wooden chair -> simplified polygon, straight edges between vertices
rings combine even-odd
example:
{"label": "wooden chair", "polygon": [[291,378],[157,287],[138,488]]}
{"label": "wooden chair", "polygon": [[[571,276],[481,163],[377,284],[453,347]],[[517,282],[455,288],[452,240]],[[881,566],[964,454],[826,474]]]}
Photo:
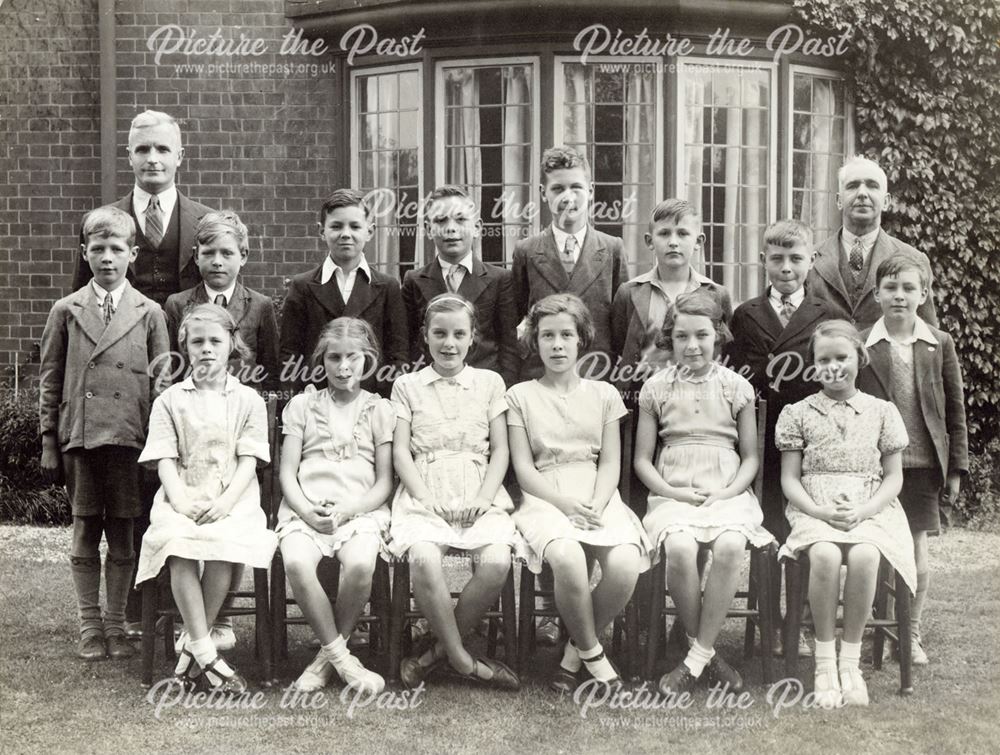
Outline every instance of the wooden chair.
{"label": "wooden chair", "polygon": [[[537,598],[554,598],[552,590],[542,590],[538,587],[537,576],[528,569],[526,564],[521,564],[520,582],[518,652],[518,668],[526,668],[529,659],[536,649],[536,618],[550,618],[562,622],[553,601],[549,608],[537,605]],[[613,637],[612,646],[619,659],[624,660],[622,671],[626,678],[631,679],[637,677],[639,666],[639,611],[637,599],[633,596],[622,615],[616,618],[613,627]],[[633,416],[630,412],[620,424],[621,436],[621,467],[619,479],[619,495],[626,504],[629,500],[631,474],[627,471],[631,466],[633,434],[632,423]],[[542,569],[550,569],[545,563]],[[625,645],[622,655],[622,641]]]}
{"label": "wooden chair", "polygon": [[[866,624],[866,628],[874,629],[873,653],[873,666],[877,671],[882,668],[884,643],[887,637],[898,645],[900,665],[900,682],[899,695],[906,696],[912,694],[911,621],[911,593],[900,574],[883,558],[880,565],[872,616]],[[809,563],[807,554],[801,553],[797,559],[783,558],[786,584],[785,655],[785,671],[787,677],[797,677],[799,656],[798,639],[802,620],[803,600],[809,577]],[[890,615],[888,598],[891,593],[895,599],[895,619]],[[838,618],[837,626],[842,627],[842,619]]]}
{"label": "wooden chair", "polygon": [[[357,626],[367,627],[369,635],[368,655],[370,663],[382,669],[384,674],[388,671],[387,665],[386,638],[389,634],[390,618],[389,565],[381,558],[377,558],[371,595],[368,608],[358,619]],[[275,661],[288,659],[288,625],[307,625],[302,613],[289,614],[288,607],[297,606],[294,598],[288,597],[286,576],[280,548],[275,551],[271,566],[270,598],[272,633],[272,656]],[[274,430],[271,451],[273,471],[271,498],[272,505],[269,511],[270,527],[276,527],[278,512],[282,497],[280,484],[281,418],[279,413],[274,419]],[[321,560],[322,582],[332,605],[336,603],[340,574],[339,561],[335,558]]]}
{"label": "wooden chair", "polygon": [[[424,617],[414,602],[408,561],[404,558],[393,559],[392,607],[390,626],[388,681],[394,683],[399,681],[399,667],[403,658],[412,653],[412,623]],[[501,628],[505,663],[517,666],[517,628],[514,583],[514,564],[512,563],[497,604],[483,615],[488,620],[487,655],[492,658],[496,657]],[[448,550],[444,558],[466,556],[468,552],[457,550]],[[457,599],[461,593],[451,592],[452,599]]]}
{"label": "wooden chair", "polygon": [[[156,579],[147,580],[142,587],[142,633],[141,648],[143,685],[150,686],[153,682],[156,634],[157,628],[162,628],[166,661],[171,664],[177,662],[174,646],[174,622],[181,616],[171,596],[168,569],[163,569]],[[270,684],[273,672],[272,631],[268,601],[268,582],[267,569],[256,567],[253,571],[253,591],[236,590],[229,593],[233,604],[220,610],[219,617],[255,616],[255,657],[259,660],[262,683],[266,686]],[[275,424],[277,413],[277,398],[272,395],[267,399],[268,439],[273,461],[257,475],[261,491],[261,507],[268,513],[272,507],[271,497],[278,471],[274,450],[276,441]]]}
{"label": "wooden chair", "polygon": [[[773,660],[774,628],[777,595],[773,589],[773,577],[777,563],[777,544],[773,542],[763,547],[746,546],[751,556],[748,589],[736,592],[735,601],[745,601],[744,607],[730,607],[726,618],[742,618],[746,620],[744,636],[744,657],[749,658],[752,654],[758,629],[760,634],[762,676],[766,685],[774,680]],[[666,559],[661,547],[661,559],[651,570],[651,599],[649,631],[647,640],[645,672],[648,678],[653,678],[656,664],[661,648],[665,616],[678,616],[676,607],[666,605],[665,598],[669,596],[666,584]],[[761,500],[763,480],[763,457],[766,420],[766,402],[762,400],[757,403],[757,444],[761,461],[754,483],[754,494]]]}

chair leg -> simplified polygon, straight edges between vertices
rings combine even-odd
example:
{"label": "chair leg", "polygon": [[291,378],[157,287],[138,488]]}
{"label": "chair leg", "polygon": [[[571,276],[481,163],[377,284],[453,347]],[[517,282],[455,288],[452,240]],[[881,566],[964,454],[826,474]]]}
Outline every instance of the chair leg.
{"label": "chair leg", "polygon": [[784,627],[785,675],[789,678],[797,678],[799,654],[798,641],[800,631],[803,605],[802,566],[797,560],[785,559],[784,564],[786,591],[786,613]]}
{"label": "chair leg", "polygon": [[269,686],[273,677],[273,642],[272,638],[273,628],[268,600],[269,588],[267,570],[262,568],[255,568],[253,571],[254,585],[255,617],[255,629],[256,643],[261,663],[263,685]]}
{"label": "chair leg", "polygon": [[[879,564],[873,610],[872,614],[874,619],[888,619],[888,596],[890,588],[891,571],[883,558]],[[883,667],[883,656],[886,633],[885,628],[875,627],[873,638],[873,655],[872,660],[874,669],[879,670]]]}
{"label": "chair leg", "polygon": [[520,674],[520,668],[517,650],[517,624],[515,595],[514,566],[512,562],[502,591],[500,603],[503,616],[503,629],[504,661],[508,664],[515,666],[515,670]]}
{"label": "chair leg", "polygon": [[274,663],[288,659],[287,628],[287,594],[286,575],[282,558],[278,555],[272,562],[270,607],[272,612],[272,656]]}
{"label": "chair leg", "polygon": [[896,616],[899,639],[900,669],[900,695],[909,695],[913,693],[912,676],[912,646],[911,623],[911,595],[909,588],[897,571],[895,575],[895,592]]}
{"label": "chair leg", "polygon": [[636,680],[640,676],[641,660],[640,640],[639,601],[634,594],[626,607],[625,629],[626,659],[626,675],[629,680]]}
{"label": "chair leg", "polygon": [[410,593],[410,581],[408,564],[405,559],[398,559],[393,564],[393,582],[391,594],[391,602],[392,606],[389,627],[390,632],[388,669],[387,678],[390,683],[395,683],[399,681],[399,668],[401,661],[402,644],[405,620],[405,614]]}
{"label": "chair leg", "polygon": [[518,669],[527,668],[528,658],[532,651],[535,615],[535,576],[525,564],[521,568],[520,593],[520,611],[518,640]]}
{"label": "chair leg", "polygon": [[753,654],[760,614],[759,584],[762,573],[760,549],[751,548],[750,565],[746,603],[747,611],[756,611],[756,615],[751,615],[746,618],[744,633],[744,646],[743,651],[744,659],[749,659]]}
{"label": "chair leg", "polygon": [[157,589],[156,578],[143,582],[141,594],[142,600],[141,618],[142,622],[141,654],[142,658],[142,684],[147,687],[152,686],[153,676],[153,669],[155,658],[155,629],[157,602]]}
{"label": "chair leg", "polygon": [[665,555],[661,548],[660,555],[660,561],[652,567],[650,580],[649,625],[647,640],[645,676],[650,679],[654,677],[656,662],[660,648],[661,638],[664,628],[665,582],[666,576]]}
{"label": "chair leg", "polygon": [[774,626],[772,621],[774,613],[773,604],[775,600],[775,595],[772,591],[772,571],[776,565],[776,545],[772,543],[765,548],[759,550],[759,556],[760,566],[758,578],[758,620],[760,631],[762,664],[762,672],[764,683],[770,685],[774,680],[773,657]]}
{"label": "chair leg", "polygon": [[388,651],[391,620],[391,597],[389,567],[387,562],[380,557],[376,564],[371,602],[372,614],[376,620],[369,625],[369,647],[370,657],[377,662],[384,672],[388,676]]}

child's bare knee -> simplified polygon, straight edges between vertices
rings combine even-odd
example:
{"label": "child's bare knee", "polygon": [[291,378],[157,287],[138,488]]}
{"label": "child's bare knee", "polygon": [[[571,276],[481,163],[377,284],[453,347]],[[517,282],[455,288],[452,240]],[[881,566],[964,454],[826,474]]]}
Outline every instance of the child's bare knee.
{"label": "child's bare knee", "polygon": [[584,552],[579,543],[573,540],[565,539],[559,539],[551,542],[546,548],[544,554],[555,576],[575,573],[581,570],[586,571],[586,560]]}

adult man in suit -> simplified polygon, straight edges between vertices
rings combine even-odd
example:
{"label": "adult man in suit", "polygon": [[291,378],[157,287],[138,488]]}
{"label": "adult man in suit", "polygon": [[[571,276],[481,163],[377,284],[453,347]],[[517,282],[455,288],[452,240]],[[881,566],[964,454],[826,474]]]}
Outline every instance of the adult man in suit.
{"label": "adult man in suit", "polygon": [[[142,293],[163,306],[169,296],[197,284],[201,279],[192,254],[195,227],[198,220],[211,209],[186,197],[175,187],[175,176],[184,154],[179,126],[171,116],[163,112],[147,110],[135,117],[130,128],[127,152],[135,177],[133,190],[112,205],[129,213],[137,225],[136,243],[140,251],[128,272],[129,282]],[[89,267],[77,256],[73,288],[78,289],[92,277]]]}
{"label": "adult man in suit", "polygon": [[[881,217],[890,200],[885,172],[873,161],[860,156],[855,156],[846,161],[838,173],[839,190],[837,199],[844,226],[817,248],[817,258],[806,282],[812,295],[830,302],[838,309],[838,317],[852,321],[860,329],[870,328],[881,315],[881,310],[875,298],[875,272],[880,263],[898,251],[904,250],[922,258],[929,268],[930,264],[926,256],[911,246],[881,230]],[[917,313],[928,323],[936,326],[938,322],[932,295],[928,297]]]}

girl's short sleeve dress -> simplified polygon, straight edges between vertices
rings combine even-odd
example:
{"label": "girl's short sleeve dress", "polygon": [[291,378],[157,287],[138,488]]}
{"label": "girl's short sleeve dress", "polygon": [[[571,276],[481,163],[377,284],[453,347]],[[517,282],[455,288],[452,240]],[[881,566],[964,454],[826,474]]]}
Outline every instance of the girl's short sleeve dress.
{"label": "girl's short sleeve dress", "polygon": [[[861,392],[843,402],[835,400],[820,392],[783,409],[776,424],[776,443],[780,451],[802,451],[801,482],[806,491],[816,504],[833,508],[842,499],[861,504],[869,500],[882,482],[882,455],[901,451],[909,443],[901,416],[893,404]],[[863,521],[850,531],[842,531],[789,505],[785,508],[791,531],[780,555],[794,557],[816,542],[867,543],[874,545],[904,579],[912,591],[916,589],[916,572],[913,543],[905,513],[898,499],[894,499],[876,515]]]}
{"label": "girl's short sleeve dress", "polygon": [[[253,390],[229,375],[223,393],[198,391],[190,378],[169,388],[154,402],[146,444],[138,461],[153,466],[161,459],[176,459],[179,474],[190,501],[210,501],[222,494],[233,478],[240,456],[255,456],[262,464],[269,461],[266,409],[263,399]],[[252,477],[228,516],[212,523],[200,525],[173,509],[162,486],[156,493],[150,515],[150,526],[143,538],[136,580],[137,584],[156,576],[170,556],[202,561],[226,561],[263,569],[269,566],[276,544],[275,534],[267,528],[266,514],[261,507],[258,480]]]}

